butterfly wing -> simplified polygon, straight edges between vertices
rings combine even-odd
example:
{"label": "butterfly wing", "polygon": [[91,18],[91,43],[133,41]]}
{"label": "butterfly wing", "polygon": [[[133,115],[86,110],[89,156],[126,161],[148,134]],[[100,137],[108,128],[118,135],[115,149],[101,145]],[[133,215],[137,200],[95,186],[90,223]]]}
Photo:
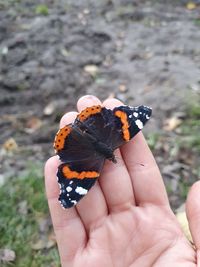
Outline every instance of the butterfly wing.
{"label": "butterfly wing", "polygon": [[90,189],[92,187],[99,176],[105,160],[105,157],[97,152],[93,144],[99,136],[96,136],[97,132],[96,128],[100,127],[103,122],[101,118],[100,112],[98,112],[98,108],[94,108],[93,113],[87,114],[84,118],[80,119],[81,112],[73,124],[67,125],[58,131],[54,143],[54,148],[60,159],[63,163],[59,166],[57,174],[58,182],[60,186],[60,193],[59,200],[64,208],[69,208],[77,204],[77,203]]}
{"label": "butterfly wing", "polygon": [[[75,123],[80,124],[80,128],[87,132],[93,136],[95,136],[97,140],[105,144],[109,148],[113,151],[134,137],[143,127],[150,118],[152,112],[151,108],[144,106],[135,107],[125,106],[121,106],[117,107],[112,110],[100,106],[95,106],[93,107],[87,108],[79,114]],[[94,111],[96,107],[98,107],[98,112],[95,113]]]}
{"label": "butterfly wing", "polygon": [[112,129],[114,129],[115,125],[115,120],[113,115],[112,110],[99,106],[93,106],[88,108],[87,108],[80,113],[75,121],[75,125],[79,125],[77,126],[83,131],[96,138],[95,142],[96,141],[109,145]]}
{"label": "butterfly wing", "polygon": [[113,109],[113,114],[115,118],[115,126],[112,131],[112,138],[113,148],[114,150],[130,140],[139,132],[141,131],[141,130],[149,119],[150,119],[152,112],[151,108],[144,106],[135,107],[125,106],[120,106]]}
{"label": "butterfly wing", "polygon": [[60,191],[59,200],[61,204],[64,208],[70,208],[77,204],[79,200],[83,198],[88,192],[95,183],[97,179],[100,175],[100,172],[102,168],[104,163],[104,158],[95,160],[90,158],[90,161],[77,161],[70,164],[64,163],[59,166],[57,174],[58,182],[60,186]]}

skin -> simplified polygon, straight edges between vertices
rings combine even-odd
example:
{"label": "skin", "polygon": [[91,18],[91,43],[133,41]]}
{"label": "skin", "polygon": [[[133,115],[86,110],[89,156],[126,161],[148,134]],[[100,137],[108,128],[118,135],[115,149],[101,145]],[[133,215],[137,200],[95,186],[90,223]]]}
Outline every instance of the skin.
{"label": "skin", "polygon": [[[45,168],[45,174],[46,192],[61,260],[62,267],[130,267],[191,267],[200,266],[200,206],[199,202],[200,190],[200,182],[196,182],[191,189],[186,202],[186,211],[192,236],[194,241],[194,247],[185,237],[170,207],[167,195],[162,178],[154,158],[141,132],[133,140],[116,151],[117,164],[107,161],[99,180],[86,196],[73,208],[64,211],[58,202],[59,188],[56,178],[57,167],[61,163],[56,155],[47,161]],[[79,112],[88,106],[100,104],[111,109],[122,104],[118,99],[108,99],[102,103],[95,96],[84,96],[77,102],[77,108]],[[78,113],[70,112],[61,117],[60,127],[73,122]]]}

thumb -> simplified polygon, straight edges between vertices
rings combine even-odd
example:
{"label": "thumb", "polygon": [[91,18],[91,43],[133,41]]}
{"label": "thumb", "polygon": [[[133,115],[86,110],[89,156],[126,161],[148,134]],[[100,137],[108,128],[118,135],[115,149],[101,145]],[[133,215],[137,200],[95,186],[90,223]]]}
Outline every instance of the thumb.
{"label": "thumb", "polygon": [[186,203],[186,212],[189,224],[189,226],[193,239],[195,246],[198,249],[196,250],[200,250],[200,181],[198,181],[192,186],[188,195]]}

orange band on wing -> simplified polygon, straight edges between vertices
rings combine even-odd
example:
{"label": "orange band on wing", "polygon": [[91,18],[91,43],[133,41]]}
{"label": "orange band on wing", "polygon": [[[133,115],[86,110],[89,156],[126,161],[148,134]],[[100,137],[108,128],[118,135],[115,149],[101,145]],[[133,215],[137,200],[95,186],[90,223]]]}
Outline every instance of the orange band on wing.
{"label": "orange band on wing", "polygon": [[130,139],[129,125],[127,115],[125,112],[118,110],[115,112],[115,116],[116,116],[120,119],[122,124],[123,136],[126,141],[129,141]]}
{"label": "orange band on wing", "polygon": [[94,171],[84,171],[80,172],[69,170],[71,169],[67,166],[64,166],[62,170],[63,174],[64,174],[65,178],[70,179],[76,178],[79,179],[91,178],[92,179],[99,177],[100,174],[98,172]]}
{"label": "orange band on wing", "polygon": [[89,107],[83,110],[77,117],[80,121],[84,121],[85,120],[92,115],[94,115],[101,112],[102,107],[99,105],[95,106]]}
{"label": "orange band on wing", "polygon": [[58,131],[58,133],[56,135],[54,143],[54,148],[57,152],[58,151],[64,148],[65,141],[67,136],[69,135],[71,131],[71,127],[70,126],[66,126],[64,127]]}

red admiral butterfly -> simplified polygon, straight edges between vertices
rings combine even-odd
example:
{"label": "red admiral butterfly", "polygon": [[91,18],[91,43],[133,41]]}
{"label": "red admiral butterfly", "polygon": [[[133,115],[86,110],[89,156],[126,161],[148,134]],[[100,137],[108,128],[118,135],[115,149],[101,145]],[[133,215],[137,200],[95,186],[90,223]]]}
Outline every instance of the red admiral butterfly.
{"label": "red admiral butterfly", "polygon": [[87,108],[78,114],[73,124],[67,125],[58,131],[55,138],[54,147],[62,162],[63,162],[58,168],[57,176],[60,189],[59,201],[64,208],[69,208],[74,206],[90,189],[94,184],[100,175],[105,159],[107,159],[115,163],[117,162],[113,151],[127,142],[137,134],[143,127],[150,117],[152,112],[150,108],[145,106],[134,107],[124,106],[115,107],[113,110],[98,105]]}

